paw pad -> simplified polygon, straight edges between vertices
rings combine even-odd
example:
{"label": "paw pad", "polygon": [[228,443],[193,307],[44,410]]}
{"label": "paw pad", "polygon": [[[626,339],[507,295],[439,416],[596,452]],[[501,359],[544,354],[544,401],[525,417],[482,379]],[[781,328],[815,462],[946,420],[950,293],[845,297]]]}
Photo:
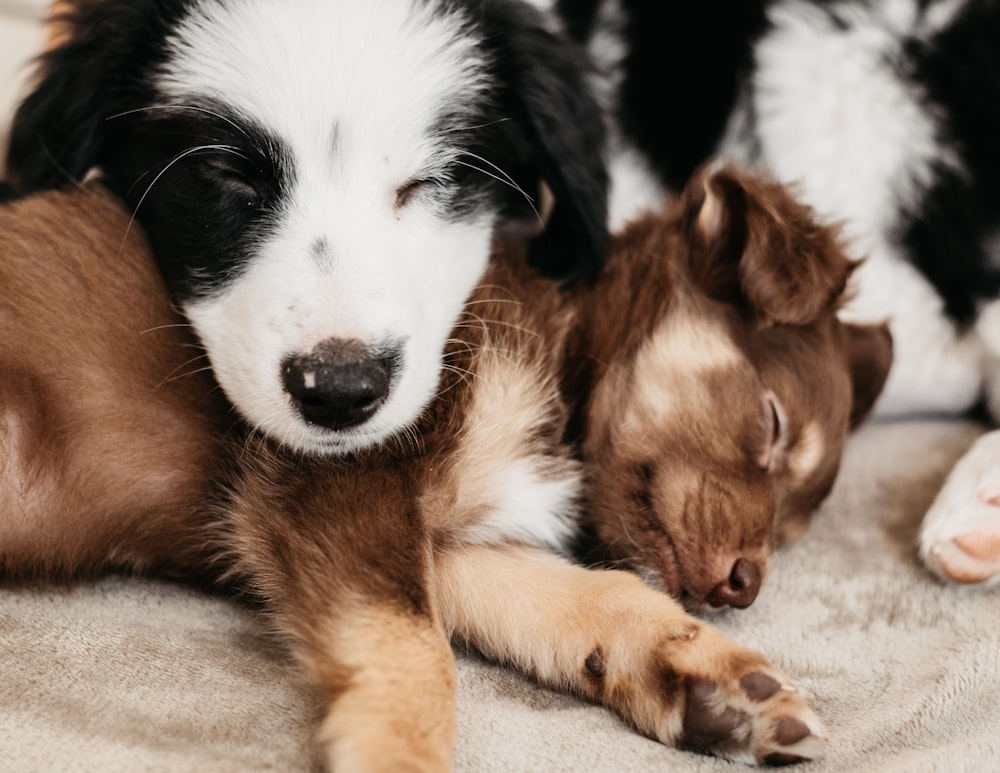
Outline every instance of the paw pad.
{"label": "paw pad", "polygon": [[786,765],[817,758],[825,752],[826,740],[821,724],[795,689],[777,673],[755,670],[731,681],[689,676],[685,681],[685,700],[681,746],[744,762],[773,765]]}
{"label": "paw pad", "polygon": [[771,697],[781,688],[781,684],[774,678],[762,672],[756,672],[743,676],[740,680],[740,685],[748,697],[755,702],[759,702],[767,699]]}
{"label": "paw pad", "polygon": [[746,713],[727,705],[720,699],[717,684],[709,679],[696,679],[688,680],[686,695],[682,744],[688,748],[702,750],[712,749],[732,739],[736,731],[746,720]]}
{"label": "paw pad", "polygon": [[929,567],[947,579],[960,584],[985,584],[1000,577],[1000,535],[978,531],[973,531],[948,540],[937,542],[932,546],[926,558]]}

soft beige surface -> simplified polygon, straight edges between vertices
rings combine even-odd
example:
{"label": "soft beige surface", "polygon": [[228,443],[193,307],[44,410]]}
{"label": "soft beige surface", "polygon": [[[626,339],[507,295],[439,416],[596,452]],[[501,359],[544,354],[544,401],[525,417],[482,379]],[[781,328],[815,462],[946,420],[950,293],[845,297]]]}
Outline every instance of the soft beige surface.
{"label": "soft beige surface", "polygon": [[[804,540],[779,555],[764,593],[752,609],[717,618],[718,624],[743,643],[758,647],[794,676],[829,729],[832,744],[826,761],[799,767],[806,771],[1000,771],[1000,594],[942,587],[918,568],[912,547],[917,523],[949,463],[969,444],[978,430],[963,424],[919,422],[869,427],[853,440],[838,487]],[[228,602],[156,582],[114,579],[62,590],[0,587],[0,771],[294,771],[314,769],[308,736],[317,705],[297,686],[293,670],[280,651],[262,637],[251,615]],[[534,686],[529,680],[464,655],[459,668],[459,739],[454,768],[460,771],[739,771],[743,767],[670,750],[636,735],[604,710]]]}

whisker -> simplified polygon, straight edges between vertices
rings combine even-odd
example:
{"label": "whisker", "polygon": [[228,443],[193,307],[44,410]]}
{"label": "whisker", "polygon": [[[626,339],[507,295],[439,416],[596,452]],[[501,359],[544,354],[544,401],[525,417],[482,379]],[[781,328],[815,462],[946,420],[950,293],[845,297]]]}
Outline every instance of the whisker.
{"label": "whisker", "polygon": [[466,307],[491,303],[503,303],[520,306],[523,305],[521,301],[515,298],[504,299],[502,298],[487,298],[483,299],[466,301]]}
{"label": "whisker", "polygon": [[623,533],[634,548],[641,553],[641,547],[629,531],[623,515],[619,512],[618,516]]}
{"label": "whisker", "polygon": [[193,371],[178,373],[199,360],[207,360],[207,354],[201,353],[180,364],[169,373],[156,387],[158,389],[163,386],[187,375],[190,375],[211,370],[211,363],[203,367]]}
{"label": "whisker", "polygon": [[236,129],[245,136],[250,136],[246,130],[233,120],[222,114],[207,108],[201,106],[181,104],[164,104],[162,105],[152,105],[120,112],[107,117],[105,120],[109,121],[130,115],[145,112],[150,112],[160,110],[166,111],[175,110],[185,110],[197,112],[201,112],[221,120]]}
{"label": "whisker", "polygon": [[56,157],[43,138],[40,142],[42,150],[52,165],[54,169],[75,187],[80,190],[86,190],[82,180],[76,179]]}
{"label": "whisker", "polygon": [[[208,150],[217,150],[230,153],[246,160],[250,159],[235,146],[220,144],[203,145],[183,151],[172,159],[159,174],[157,178],[170,168],[170,166],[195,150],[201,149]],[[128,189],[126,195],[130,195],[137,185],[145,179],[148,175],[152,173],[153,169],[149,169],[137,178]],[[150,187],[157,181],[154,180]],[[148,195],[149,189],[146,192]]]}
{"label": "whisker", "polygon": [[[456,164],[475,170],[512,188],[523,196],[540,224],[544,225],[544,221],[538,211],[532,198],[515,182],[505,173],[500,170],[502,174],[506,175],[507,179],[475,165],[461,160],[455,160]],[[474,154],[467,154],[477,158]],[[491,163],[483,159],[486,164]]]}
{"label": "whisker", "polygon": [[458,366],[445,363],[443,366],[443,370],[472,378],[475,378],[477,375],[474,371]]}
{"label": "whisker", "polygon": [[528,201],[533,203],[533,199],[529,196],[520,188],[509,174],[497,165],[484,157],[467,150],[461,150],[463,154],[483,163],[494,170],[515,189],[522,193]]}
{"label": "whisker", "polygon": [[393,434],[392,439],[401,445],[408,446],[410,452],[416,454],[421,452],[421,437],[415,426],[411,425],[407,425]]}
{"label": "whisker", "polygon": [[206,366],[183,372],[173,374],[163,379],[155,388],[157,390],[169,384],[197,374],[212,371],[212,365],[206,365]]}
{"label": "whisker", "polygon": [[538,332],[512,322],[494,319],[485,319],[473,314],[468,314],[477,324],[462,322],[457,323],[454,327],[456,330],[465,328],[489,330],[490,326],[495,327],[504,328],[521,332],[533,338],[540,338],[543,336]]}
{"label": "whisker", "polygon": [[435,395],[435,399],[439,399],[460,385],[464,385],[469,383],[476,378],[476,373],[451,366],[445,365],[443,369],[454,372],[459,376],[459,379],[443,389],[438,390]]}
{"label": "whisker", "polygon": [[146,335],[146,334],[163,330],[174,329],[189,329],[193,327],[190,323],[171,323],[173,324],[168,324],[156,326],[140,331],[139,335]]}
{"label": "whisker", "polygon": [[119,258],[124,250],[129,235],[136,218],[136,214],[141,207],[149,193],[162,176],[174,165],[185,158],[200,152],[215,150],[229,152],[241,157],[246,158],[238,149],[227,145],[203,145],[193,147],[179,153],[166,164],[147,187],[134,208],[123,238],[119,253]]}
{"label": "whisker", "polygon": [[506,117],[476,125],[461,127],[454,127],[441,130],[444,133],[448,133],[474,130],[488,127],[509,121],[514,119],[509,117]]}

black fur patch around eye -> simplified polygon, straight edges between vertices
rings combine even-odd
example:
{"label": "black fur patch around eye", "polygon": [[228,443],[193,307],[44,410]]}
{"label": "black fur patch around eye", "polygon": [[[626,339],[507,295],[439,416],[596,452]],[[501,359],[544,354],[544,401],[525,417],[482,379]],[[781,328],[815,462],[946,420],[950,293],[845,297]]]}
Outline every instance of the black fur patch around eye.
{"label": "black fur patch around eye", "polygon": [[105,166],[108,184],[122,195],[155,244],[157,261],[173,295],[181,301],[218,292],[241,275],[256,246],[273,228],[296,176],[291,154],[281,141],[245,116],[239,116],[218,103],[193,100],[181,107],[140,112],[121,118],[128,123],[120,149]]}

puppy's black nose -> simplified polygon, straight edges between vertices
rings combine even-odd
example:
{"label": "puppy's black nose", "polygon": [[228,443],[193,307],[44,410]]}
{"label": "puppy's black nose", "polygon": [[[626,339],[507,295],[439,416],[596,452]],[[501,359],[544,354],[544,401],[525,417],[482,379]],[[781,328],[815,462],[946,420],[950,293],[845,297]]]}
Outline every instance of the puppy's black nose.
{"label": "puppy's black nose", "polygon": [[728,578],[714,587],[706,599],[712,607],[729,606],[743,609],[750,606],[758,595],[762,581],[762,573],[757,564],[743,557],[738,557],[735,562]]}
{"label": "puppy's black nose", "polygon": [[302,415],[308,422],[330,429],[341,430],[359,425],[368,420],[384,402],[388,396],[395,359],[391,356],[377,356],[359,340],[329,339],[322,342],[309,354],[291,356],[284,361],[282,368],[283,385]]}

